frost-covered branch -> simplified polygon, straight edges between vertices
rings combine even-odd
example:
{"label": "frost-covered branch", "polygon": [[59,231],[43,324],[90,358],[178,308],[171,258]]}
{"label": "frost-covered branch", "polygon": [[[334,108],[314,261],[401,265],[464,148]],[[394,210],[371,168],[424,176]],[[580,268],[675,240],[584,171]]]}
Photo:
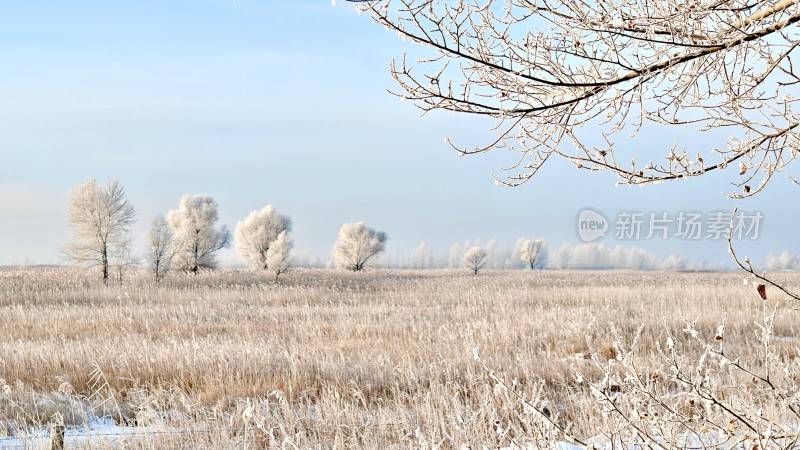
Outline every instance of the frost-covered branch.
{"label": "frost-covered branch", "polygon": [[732,243],[733,227],[734,220],[738,211],[738,206],[732,215],[728,232],[728,249],[731,256],[735,262],[741,269],[750,274],[753,279],[763,282],[763,284],[755,283],[756,288],[762,299],[766,299],[766,285],[771,285],[790,297],[793,301],[800,301],[800,294],[791,291],[783,285],[766,276],[766,273],[760,274],[753,269],[750,259],[746,257],[741,261],[735,251]]}
{"label": "frost-covered branch", "polygon": [[[800,0],[745,1],[605,0],[597,2],[556,0],[378,0],[359,3],[358,8],[397,35],[426,47],[413,62],[406,57],[392,62],[390,71],[399,87],[398,96],[412,101],[424,112],[444,110],[493,118],[497,138],[477,147],[456,147],[464,155],[503,149],[514,154],[506,175],[496,178],[509,186],[527,182],[551,156],[567,159],[579,169],[616,172],[622,184],[643,184],[702,175],[717,170],[737,171],[739,178],[733,198],[749,197],[761,191],[770,179],[797,158],[800,116],[795,109],[799,78],[793,59],[800,41],[796,28],[800,18]],[[639,165],[629,139],[644,128],[664,131],[693,129],[719,143],[661,143]]]}

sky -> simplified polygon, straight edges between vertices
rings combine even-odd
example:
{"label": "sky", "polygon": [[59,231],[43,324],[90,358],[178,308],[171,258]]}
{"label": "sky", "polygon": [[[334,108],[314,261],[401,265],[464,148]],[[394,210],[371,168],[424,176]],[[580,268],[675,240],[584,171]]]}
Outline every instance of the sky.
{"label": "sky", "polygon": [[[799,190],[779,175],[763,193],[752,199],[732,201],[720,194],[731,190],[729,174],[710,174],[696,179],[643,187],[617,187],[614,175],[583,172],[561,161],[550,162],[532,181],[515,188],[495,185],[491,175],[510,160],[495,154],[460,158],[444,141],[471,146],[492,140],[491,122],[445,112],[420,117],[418,109],[386,92],[396,88],[388,72],[389,61],[414,48],[341,1],[334,8],[329,0],[197,0],[190,2],[98,1],[12,1],[0,3],[0,205],[0,264],[60,264],[59,251],[71,237],[66,218],[69,190],[85,178],[120,181],[140,216],[133,232],[138,245],[152,218],[176,208],[181,195],[208,194],[219,202],[220,222],[231,229],[250,212],[270,203],[293,219],[295,250],[327,260],[341,224],[360,220],[390,235],[388,250],[407,251],[425,241],[431,249],[447,249],[454,242],[494,239],[505,246],[522,237],[544,238],[551,248],[580,242],[576,221],[583,209],[591,207],[612,222],[624,211],[667,213],[672,219],[682,211],[747,210],[763,214],[758,240],[746,239],[738,247],[755,262],[769,253],[800,252],[797,231]],[[675,253],[696,261],[728,261],[727,245],[719,240],[654,239],[614,240],[613,232],[597,242],[641,247],[662,257]],[[664,152],[664,135],[639,139],[641,161]],[[221,257],[225,263],[236,264],[236,254],[228,249]]]}

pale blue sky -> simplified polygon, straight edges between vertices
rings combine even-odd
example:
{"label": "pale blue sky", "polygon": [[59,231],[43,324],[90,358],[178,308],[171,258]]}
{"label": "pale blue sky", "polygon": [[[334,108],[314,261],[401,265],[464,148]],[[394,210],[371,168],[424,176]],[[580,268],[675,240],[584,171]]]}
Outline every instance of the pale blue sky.
{"label": "pale blue sky", "polygon": [[[618,188],[612,175],[583,173],[559,161],[548,165],[535,180],[519,188],[496,187],[489,174],[507,160],[494,155],[460,159],[443,141],[447,134],[459,143],[474,144],[491,138],[487,123],[452,114],[435,114],[421,119],[412,105],[385,93],[395,87],[388,74],[388,63],[408,46],[342,1],[334,9],[328,0],[198,0],[190,2],[166,1],[2,2],[0,13],[0,264],[58,262],[58,250],[69,238],[65,209],[70,188],[85,178],[117,179],[124,185],[141,218],[134,232],[138,240],[154,216],[176,207],[181,194],[210,194],[220,203],[221,221],[232,229],[248,213],[270,203],[293,218],[296,249],[327,257],[341,223],[359,220],[389,233],[391,250],[407,250],[424,241],[437,250],[457,241],[495,238],[501,244],[511,244],[520,236],[543,237],[556,249],[563,242],[576,243],[575,215],[589,205],[613,217],[620,210],[663,211],[731,209],[736,205],[765,213],[763,235],[757,244],[742,244],[753,259],[784,250],[800,253],[796,232],[798,191],[781,176],[759,197],[739,203],[724,199],[719,192],[729,189],[727,176],[711,174],[701,179],[642,188]],[[696,260],[727,260],[723,242],[633,242],[661,256],[675,252]],[[663,137],[642,144],[661,151]]]}

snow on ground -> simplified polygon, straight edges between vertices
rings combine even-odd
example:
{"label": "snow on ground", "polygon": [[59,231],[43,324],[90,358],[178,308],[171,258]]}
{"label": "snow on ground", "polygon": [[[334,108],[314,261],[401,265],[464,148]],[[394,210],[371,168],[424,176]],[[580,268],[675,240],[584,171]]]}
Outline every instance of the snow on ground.
{"label": "snow on ground", "polygon": [[[109,419],[94,419],[86,426],[66,427],[64,437],[65,448],[80,448],[100,446],[104,448],[120,446],[134,438],[151,436],[161,433],[179,432],[176,430],[167,430],[163,428],[119,426]],[[27,450],[50,449],[50,430],[36,429],[38,430],[19,431],[13,436],[0,437],[0,450],[23,449]]]}

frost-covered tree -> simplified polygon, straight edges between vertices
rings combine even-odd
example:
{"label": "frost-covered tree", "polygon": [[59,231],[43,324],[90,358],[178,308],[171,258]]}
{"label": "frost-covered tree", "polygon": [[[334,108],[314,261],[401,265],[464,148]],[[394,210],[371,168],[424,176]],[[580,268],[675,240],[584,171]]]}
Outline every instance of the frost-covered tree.
{"label": "frost-covered tree", "polygon": [[175,240],[178,244],[172,263],[174,269],[196,273],[202,268],[216,268],[216,254],[222,249],[230,246],[231,236],[225,226],[217,227],[218,215],[218,205],[211,197],[204,195],[195,196],[185,196],[181,198],[178,209],[169,212],[167,218]]}
{"label": "frost-covered tree", "polygon": [[686,258],[681,255],[675,254],[670,254],[667,258],[661,265],[661,269],[674,270],[682,270],[687,269],[692,267],[692,264]]}
{"label": "frost-covered tree", "polygon": [[109,275],[109,269],[114,259],[121,261],[122,256],[131,254],[130,228],[136,222],[136,214],[133,206],[129,203],[126,193],[118,181],[112,180],[102,187],[95,179],[89,179],[82,182],[71,191],[69,201],[68,220],[74,234],[73,239],[63,250],[64,257],[70,262],[85,265],[96,265],[101,267],[103,281],[107,282]]}
{"label": "frost-covered tree", "polygon": [[153,274],[156,280],[159,281],[167,274],[171,267],[172,260],[178,247],[174,242],[172,229],[170,227],[165,216],[161,215],[155,218],[145,235],[145,259],[149,269]]}
{"label": "frost-covered tree", "polygon": [[765,259],[765,263],[764,263],[766,270],[770,271],[791,270],[800,270],[800,259],[796,254],[786,251],[778,255],[770,254]]}
{"label": "frost-covered tree", "polygon": [[[496,181],[516,185],[531,179],[548,160],[565,159],[581,170],[614,172],[624,184],[642,184],[682,179],[726,170],[739,178],[733,197],[747,197],[759,192],[774,175],[797,158],[800,145],[796,59],[800,37],[795,31],[800,18],[800,4],[797,0],[731,1],[636,0],[548,0],[377,0],[358,3],[376,22],[409,41],[424,44],[413,49],[415,57],[392,62],[389,71],[399,85],[398,96],[411,100],[423,111],[444,110],[494,119],[497,136],[484,145],[457,147],[463,155],[506,149],[515,163]],[[642,145],[629,138],[643,130],[667,137],[650,141],[646,159],[635,154]]]}
{"label": "frost-covered tree", "polygon": [[[588,243],[571,246],[565,243],[562,247],[548,258],[547,267],[554,269],[618,269],[641,270],[652,270],[662,268],[681,268],[672,266],[681,262],[678,256],[671,256],[668,260],[664,261],[640,247],[625,247],[618,245],[612,248],[600,243]],[[686,264],[685,259],[682,264]]]}
{"label": "frost-covered tree", "polygon": [[433,258],[430,250],[426,242],[422,242],[419,246],[412,251],[411,257],[408,266],[415,269],[422,269],[431,268],[433,264]]}
{"label": "frost-covered tree", "polygon": [[532,270],[543,267],[545,254],[544,241],[542,240],[520,239],[517,243],[517,252],[521,261],[525,264],[526,267]]}
{"label": "frost-covered tree", "polygon": [[490,269],[494,269],[498,268],[496,264],[497,264],[497,252],[498,246],[496,240],[492,238],[486,244],[485,248],[487,255],[487,262],[486,267]]}
{"label": "frost-covered tree", "polygon": [[271,244],[266,255],[266,265],[269,271],[273,272],[276,279],[290,268],[292,263],[291,250],[293,246],[293,242],[288,235],[287,230],[283,230]]}
{"label": "frost-covered tree", "polygon": [[462,246],[457,242],[452,244],[450,248],[449,256],[448,261],[448,267],[455,268],[460,267],[463,261]]}
{"label": "frost-covered tree", "polygon": [[476,245],[468,249],[464,257],[463,263],[464,267],[470,270],[475,274],[485,266],[487,262],[487,251],[480,246]]}
{"label": "frost-covered tree", "polygon": [[363,270],[371,258],[384,251],[386,242],[389,239],[387,234],[365,226],[363,222],[357,222],[343,225],[340,230],[338,239],[334,248],[334,254],[335,264],[337,268],[348,270],[357,271]]}
{"label": "frost-covered tree", "polygon": [[238,223],[235,232],[235,240],[237,251],[244,261],[252,268],[258,270],[270,270],[268,253],[271,246],[281,234],[291,230],[291,219],[287,216],[278,214],[273,205],[267,205],[259,211],[253,211],[243,220]]}

